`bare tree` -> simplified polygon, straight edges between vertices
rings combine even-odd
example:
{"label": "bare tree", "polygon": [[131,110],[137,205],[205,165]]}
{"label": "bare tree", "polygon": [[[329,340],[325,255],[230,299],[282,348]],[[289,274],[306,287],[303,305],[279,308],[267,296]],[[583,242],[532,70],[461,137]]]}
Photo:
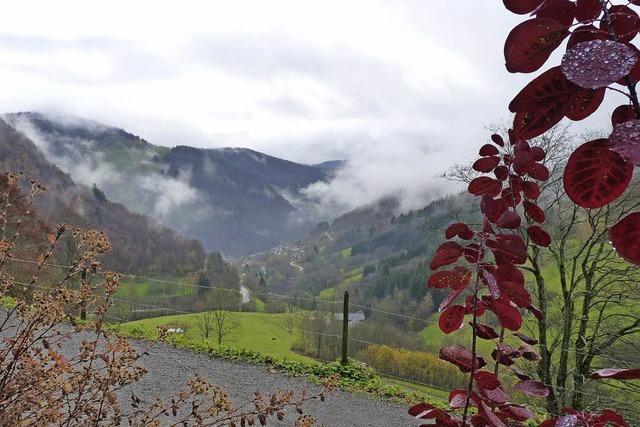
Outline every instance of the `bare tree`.
{"label": "bare tree", "polygon": [[[529,283],[534,303],[541,311],[529,331],[539,339],[541,359],[535,373],[541,381],[550,386],[547,408],[551,413],[558,413],[562,407],[569,405],[579,410],[602,405],[613,406],[624,412],[639,410],[626,402],[639,401],[640,388],[627,386],[595,384],[587,380],[591,371],[605,367],[629,367],[640,360],[640,316],[637,309],[640,297],[640,269],[621,260],[608,241],[608,228],[624,216],[640,207],[640,191],[637,178],[625,195],[610,205],[599,209],[586,210],[576,206],[565,194],[562,179],[564,165],[576,142],[597,138],[598,134],[591,134],[578,138],[570,134],[568,126],[557,126],[543,136],[531,141],[531,145],[540,145],[547,154],[544,162],[550,172],[550,178],[541,189],[543,193],[537,203],[544,209],[546,216],[545,227],[556,239],[548,249],[528,243],[528,263],[524,268],[531,274]],[[456,181],[467,182],[478,175],[470,166],[456,165],[441,176]],[[635,394],[634,399],[629,399],[629,393]],[[529,243],[525,232],[522,237]],[[490,129],[499,133],[501,129]]]}
{"label": "bare tree", "polygon": [[204,301],[201,305],[202,311],[196,318],[198,329],[203,339],[208,340],[212,334],[216,337],[216,342],[220,345],[240,326],[236,311],[241,299],[241,294],[237,291],[225,289],[214,289],[207,294]]}

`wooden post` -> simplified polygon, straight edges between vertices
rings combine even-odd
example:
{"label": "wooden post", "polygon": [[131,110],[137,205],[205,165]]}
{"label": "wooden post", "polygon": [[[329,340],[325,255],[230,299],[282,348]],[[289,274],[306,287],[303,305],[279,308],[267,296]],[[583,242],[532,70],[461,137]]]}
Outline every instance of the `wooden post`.
{"label": "wooden post", "polygon": [[348,333],[349,311],[349,295],[348,291],[344,291],[343,312],[343,320],[342,343],[342,351],[341,364],[345,366],[348,362]]}
{"label": "wooden post", "polygon": [[[85,321],[86,319],[86,302],[83,297],[80,303],[80,316],[81,320]],[[86,269],[83,269],[82,273],[81,274],[81,289],[86,283],[87,277],[86,273]]]}

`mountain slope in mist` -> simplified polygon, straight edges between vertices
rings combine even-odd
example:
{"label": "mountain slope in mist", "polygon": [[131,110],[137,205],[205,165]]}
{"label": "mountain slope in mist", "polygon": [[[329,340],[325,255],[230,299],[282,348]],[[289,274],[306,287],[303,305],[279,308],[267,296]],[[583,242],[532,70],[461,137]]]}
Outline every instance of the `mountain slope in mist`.
{"label": "mountain slope in mist", "polygon": [[112,245],[112,250],[106,257],[104,261],[107,268],[127,272],[164,271],[195,270],[202,267],[204,259],[204,251],[200,243],[194,240],[186,240],[147,217],[129,212],[122,204],[111,202],[99,191],[74,182],[73,178],[48,161],[40,150],[32,141],[0,119],[0,172],[12,172],[23,171],[27,177],[35,179],[46,186],[48,190],[37,199],[37,214],[51,225],[65,223],[79,227],[96,228],[107,233]]}
{"label": "mountain slope in mist", "polygon": [[221,250],[227,254],[238,255],[256,252],[305,236],[318,221],[300,208],[306,203],[300,190],[314,183],[328,180],[342,162],[329,162],[314,166],[300,164],[280,159],[251,150],[234,148],[202,149],[181,145],[171,148],[156,146],[126,131],[86,120],[68,117],[48,116],[37,113],[5,114],[7,121],[34,141],[49,160],[66,172],[75,180],[89,186],[95,185],[111,199],[123,204],[133,211],[154,217],[163,224],[190,238],[200,239],[209,250]]}

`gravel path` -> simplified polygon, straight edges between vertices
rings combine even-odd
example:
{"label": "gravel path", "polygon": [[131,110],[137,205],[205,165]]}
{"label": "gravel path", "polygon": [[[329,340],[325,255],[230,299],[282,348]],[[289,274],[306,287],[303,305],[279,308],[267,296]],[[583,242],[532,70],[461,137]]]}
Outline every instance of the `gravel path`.
{"label": "gravel path", "polygon": [[[236,404],[244,403],[253,399],[255,390],[267,394],[281,390],[292,390],[298,393],[304,389],[312,394],[321,388],[299,377],[290,377],[280,373],[271,371],[268,366],[236,362],[210,357],[204,354],[176,348],[164,343],[158,343],[139,361],[148,369],[148,373],[132,388],[143,401],[152,402],[156,397],[165,398],[183,389],[189,379],[196,373],[212,383],[222,387]],[[310,414],[318,421],[318,425],[333,427],[362,426],[381,427],[412,426],[416,425],[415,420],[407,414],[407,407],[382,399],[371,396],[354,394],[336,390],[327,395],[325,402],[311,401],[302,406],[306,414]],[[72,333],[71,338],[62,348],[62,352],[71,355],[76,353],[82,340],[93,337],[85,333]],[[274,417],[267,425],[292,426],[296,414],[288,414],[284,422],[280,423]],[[149,347],[149,342],[132,340],[135,347],[142,352]],[[129,406],[129,394],[122,394],[122,407],[125,412]],[[0,322],[4,317],[5,312],[0,309]]]}
{"label": "gravel path", "polygon": [[[300,378],[288,377],[280,373],[271,372],[267,366],[240,363],[210,357],[206,355],[175,348],[165,344],[160,344],[151,351],[149,355],[143,357],[142,362],[150,371],[135,388],[141,397],[151,400],[155,395],[166,396],[179,390],[191,376],[197,373],[206,379],[224,388],[235,403],[244,402],[253,398],[253,392],[259,390],[264,393],[280,390],[292,390],[299,391],[306,388],[311,393],[319,387]],[[387,427],[416,425],[414,419],[408,415],[406,407],[376,397],[358,395],[336,390],[328,395],[324,403],[313,401],[304,405],[305,413],[311,414],[322,425],[334,427],[347,426],[366,426]],[[292,425],[294,417],[289,415],[288,422],[280,425]]]}

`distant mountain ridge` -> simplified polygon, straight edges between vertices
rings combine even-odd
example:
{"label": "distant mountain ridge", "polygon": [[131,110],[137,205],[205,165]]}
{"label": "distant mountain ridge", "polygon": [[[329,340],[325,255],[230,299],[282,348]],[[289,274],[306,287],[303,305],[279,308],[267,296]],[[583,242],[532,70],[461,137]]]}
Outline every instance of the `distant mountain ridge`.
{"label": "distant mountain ridge", "polygon": [[318,181],[328,181],[345,162],[331,161],[315,165],[305,165],[281,159],[248,149],[240,148],[201,149],[179,144],[172,148],[153,145],[142,138],[126,131],[88,120],[71,117],[43,115],[39,113],[26,112],[4,115],[6,121],[33,140],[42,151],[47,159],[69,174],[74,180],[89,186],[95,185],[111,199],[123,204],[132,211],[150,216],[187,237],[201,240],[208,250],[220,250],[229,255],[246,255],[307,236],[317,223],[316,219],[305,216],[299,207],[305,203],[305,196],[300,190]]}
{"label": "distant mountain ridge", "polygon": [[48,161],[40,150],[32,141],[0,119],[0,172],[12,172],[23,171],[29,179],[35,179],[47,187],[47,191],[37,198],[37,214],[52,226],[62,222],[78,227],[99,229],[107,233],[112,245],[112,250],[104,259],[106,268],[124,272],[134,272],[196,270],[202,267],[204,260],[204,251],[200,242],[193,240],[186,240],[147,217],[129,212],[123,205],[109,201],[100,192],[75,182],[72,177]]}

